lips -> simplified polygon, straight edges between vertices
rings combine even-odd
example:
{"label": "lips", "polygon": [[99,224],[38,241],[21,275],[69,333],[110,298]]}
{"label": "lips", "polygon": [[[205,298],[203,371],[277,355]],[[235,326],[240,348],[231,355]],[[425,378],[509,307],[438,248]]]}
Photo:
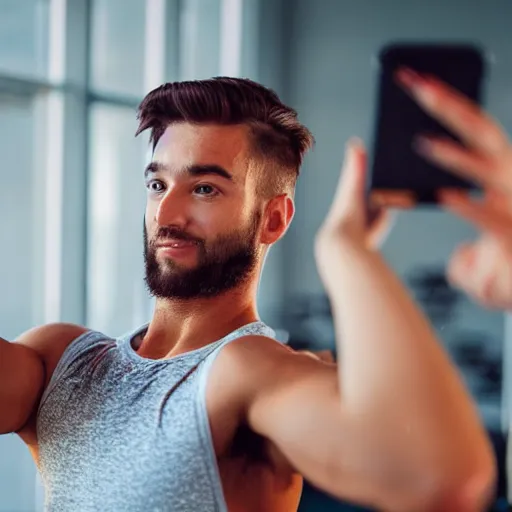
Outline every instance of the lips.
{"label": "lips", "polygon": [[157,243],[155,246],[157,249],[162,248],[167,248],[178,249],[181,247],[188,247],[193,246],[198,244],[193,240],[187,240],[175,239],[173,240],[168,240],[164,242]]}
{"label": "lips", "polygon": [[176,240],[172,241],[169,241],[164,243],[160,243],[155,246],[158,248],[184,248],[193,246],[197,245],[197,243],[193,241],[187,240]]}

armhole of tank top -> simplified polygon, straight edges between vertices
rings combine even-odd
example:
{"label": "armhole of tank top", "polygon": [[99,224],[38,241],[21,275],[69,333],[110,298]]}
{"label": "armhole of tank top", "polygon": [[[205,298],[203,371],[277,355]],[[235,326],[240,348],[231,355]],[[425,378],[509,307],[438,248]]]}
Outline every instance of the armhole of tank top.
{"label": "armhole of tank top", "polygon": [[94,331],[88,330],[70,342],[63,352],[56,366],[48,384],[42,395],[38,408],[38,415],[41,408],[58,381],[59,381],[72,362],[81,352],[85,346],[89,345],[85,343],[88,338],[94,334],[99,334]]}
{"label": "armhole of tank top", "polygon": [[199,422],[199,427],[200,435],[207,461],[208,470],[215,496],[218,512],[229,512],[225,498],[220,474],[214,447],[213,439],[207,410],[206,399],[206,389],[211,368],[217,357],[225,346],[233,342],[242,338],[247,334],[259,336],[268,336],[273,337],[274,331],[268,327],[262,324],[256,333],[245,333],[242,329],[235,337],[229,337],[221,342],[208,354],[203,362],[199,367],[198,386],[198,390],[195,407]]}
{"label": "armhole of tank top", "polygon": [[219,344],[206,358],[203,363],[199,368],[198,387],[198,392],[196,402],[196,411],[199,422],[199,430],[207,464],[207,468],[212,485],[218,512],[228,512],[227,504],[225,498],[219,469],[214,447],[213,439],[207,410],[206,399],[206,391],[208,379],[212,365],[220,352],[233,339],[228,339]]}

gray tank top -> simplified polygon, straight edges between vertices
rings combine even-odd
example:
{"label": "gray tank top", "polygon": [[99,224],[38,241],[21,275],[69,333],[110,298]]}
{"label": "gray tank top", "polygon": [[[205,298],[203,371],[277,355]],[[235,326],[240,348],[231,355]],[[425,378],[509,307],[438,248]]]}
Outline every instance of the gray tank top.
{"label": "gray tank top", "polygon": [[214,358],[227,343],[248,334],[275,337],[275,333],[263,323],[257,322],[242,327],[220,340],[199,349],[166,360],[152,360],[139,357],[131,342],[146,330],[146,326],[116,340],[94,331],[89,331],[72,342],[62,356],[42,397],[38,412],[37,429],[39,448],[39,469],[45,486],[45,509],[49,512],[158,512],[162,511],[191,512],[226,512],[227,508],[223,493],[206,410],[205,392],[208,373]]}

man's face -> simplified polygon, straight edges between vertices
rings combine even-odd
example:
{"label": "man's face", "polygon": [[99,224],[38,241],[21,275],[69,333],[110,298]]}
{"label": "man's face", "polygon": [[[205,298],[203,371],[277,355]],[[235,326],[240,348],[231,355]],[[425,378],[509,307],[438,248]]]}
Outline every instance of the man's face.
{"label": "man's face", "polygon": [[247,172],[248,136],[244,126],[195,125],[180,123],[169,126],[157,144],[152,162],[146,171],[147,204],[144,231],[144,250],[146,273],[146,282],[151,293],[157,297],[183,299],[211,297],[239,286],[252,277],[257,266],[261,213],[257,207],[253,184]]}

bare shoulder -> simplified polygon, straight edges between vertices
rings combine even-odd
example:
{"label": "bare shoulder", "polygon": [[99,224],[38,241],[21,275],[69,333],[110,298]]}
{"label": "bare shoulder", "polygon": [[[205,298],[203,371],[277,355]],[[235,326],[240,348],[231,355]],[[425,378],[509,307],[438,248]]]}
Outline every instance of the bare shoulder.
{"label": "bare shoulder", "polygon": [[44,345],[49,339],[55,338],[55,336],[62,337],[79,336],[89,330],[81,325],[69,323],[57,322],[42,325],[34,327],[22,333],[15,341],[34,348],[40,345]]}
{"label": "bare shoulder", "polygon": [[208,379],[207,394],[207,406],[213,432],[214,441],[217,455],[221,455],[238,427],[246,423],[248,408],[255,399],[257,394],[269,397],[276,391],[297,382],[314,379],[319,382],[323,381],[328,385],[336,381],[336,365],[324,362],[311,356],[294,350],[271,338],[251,335],[240,338],[228,344],[218,355],[213,365]]}
{"label": "bare shoulder", "polygon": [[268,337],[256,335],[240,337],[226,345],[216,357],[209,376],[209,388],[217,389],[217,385],[222,386],[223,393],[228,392],[232,394],[231,399],[233,403],[237,403],[236,397],[242,396],[245,392],[246,385],[253,377],[278,364],[280,360],[287,360],[295,353],[292,349]]}
{"label": "bare shoulder", "polygon": [[32,328],[25,332],[14,341],[38,353],[37,354],[45,366],[46,380],[45,385],[48,383],[55,368],[63,353],[72,341],[88,331],[88,329],[79,325],[67,323],[52,323]]}
{"label": "bare shoulder", "polygon": [[15,431],[30,449],[33,456],[37,461],[37,445],[36,422],[37,412],[39,401],[50,380],[57,365],[63,353],[72,341],[88,331],[86,328],[78,325],[66,323],[54,323],[36,327],[25,332],[14,341],[15,344],[22,346],[28,349],[27,354],[33,354],[32,359],[39,360],[42,365],[43,379],[42,386],[37,393],[37,400],[30,400],[30,414],[27,421],[19,428],[18,427]]}
{"label": "bare shoulder", "polygon": [[[287,381],[325,374],[332,375],[336,373],[336,365],[332,362],[324,360],[320,357],[315,357],[313,353],[294,350],[271,338],[260,336],[247,336],[230,343],[219,357],[227,365],[241,377],[242,382],[238,383],[244,388],[253,390],[255,384],[259,390],[266,384],[273,386],[282,380]],[[243,386],[244,381],[247,386]]]}

